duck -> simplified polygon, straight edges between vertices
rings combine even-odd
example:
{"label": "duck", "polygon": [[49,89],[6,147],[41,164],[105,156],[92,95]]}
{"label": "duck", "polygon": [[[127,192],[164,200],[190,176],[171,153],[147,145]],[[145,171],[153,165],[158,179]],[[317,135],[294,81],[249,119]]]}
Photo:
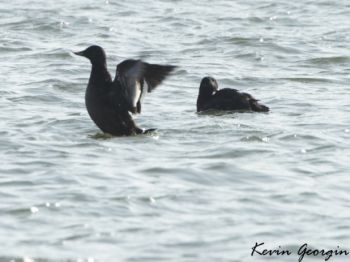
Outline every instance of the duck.
{"label": "duck", "polygon": [[80,52],[74,52],[75,55],[81,56],[87,58],[91,63],[91,71],[85,94],[85,104],[89,115],[92,120],[100,130],[105,133],[114,136],[126,136],[144,134],[154,131],[156,129],[149,129],[145,130],[137,126],[131,114],[141,114],[141,100],[145,94],[153,91],[177,66],[167,65],[151,64],[138,59],[128,59],[123,61],[117,65],[115,77],[113,80],[107,68],[107,59],[106,54],[103,48],[97,45],[93,45]]}
{"label": "duck", "polygon": [[251,95],[247,93],[243,92],[239,92],[238,90],[229,88],[218,89],[218,84],[215,78],[209,76],[202,78],[199,89],[199,92],[197,100],[197,112],[207,111],[212,109],[215,110],[230,110],[245,111],[264,112],[268,112],[269,108],[261,103]]}

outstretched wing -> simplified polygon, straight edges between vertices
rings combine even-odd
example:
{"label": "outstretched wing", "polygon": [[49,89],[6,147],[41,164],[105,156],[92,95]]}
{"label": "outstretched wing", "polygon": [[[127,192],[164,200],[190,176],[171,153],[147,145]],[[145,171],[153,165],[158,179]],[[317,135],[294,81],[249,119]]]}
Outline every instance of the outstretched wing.
{"label": "outstretched wing", "polygon": [[176,67],[177,66],[167,65],[161,65],[155,64],[143,63],[145,66],[145,72],[144,77],[148,87],[148,92],[150,92],[154,90],[157,86],[161,84],[161,83]]}
{"label": "outstretched wing", "polygon": [[120,86],[121,90],[121,94],[124,98],[127,105],[127,110],[133,113],[138,112],[137,108],[137,104],[140,99],[141,95],[143,91],[143,85],[142,76],[144,75],[145,67],[141,60],[126,60],[121,63],[117,65],[116,75],[114,80],[114,84]]}
{"label": "outstretched wing", "polygon": [[141,113],[141,98],[146,92],[145,87],[145,81],[148,87],[146,91],[150,92],[162,82],[175,68],[175,66],[165,65],[149,64],[144,62],[140,60],[133,60],[129,59],[131,60],[126,60],[117,65],[117,69],[116,76],[114,80],[114,85],[121,85],[122,93],[128,106],[128,111],[135,113]]}

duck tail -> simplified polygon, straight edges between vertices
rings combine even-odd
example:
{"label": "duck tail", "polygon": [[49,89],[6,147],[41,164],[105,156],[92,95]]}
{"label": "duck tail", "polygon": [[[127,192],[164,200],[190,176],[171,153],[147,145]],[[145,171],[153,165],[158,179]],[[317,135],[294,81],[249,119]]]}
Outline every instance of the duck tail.
{"label": "duck tail", "polygon": [[270,110],[269,107],[266,106],[258,102],[260,101],[253,99],[252,98],[249,102],[252,110],[258,112],[268,112]]}
{"label": "duck tail", "polygon": [[155,128],[149,129],[144,130],[146,129],[137,128],[136,127],[135,132],[137,135],[144,134],[149,134],[154,132],[158,129]]}
{"label": "duck tail", "polygon": [[151,128],[153,129],[149,129],[143,130],[143,134],[149,134],[154,132],[158,129],[155,128]]}

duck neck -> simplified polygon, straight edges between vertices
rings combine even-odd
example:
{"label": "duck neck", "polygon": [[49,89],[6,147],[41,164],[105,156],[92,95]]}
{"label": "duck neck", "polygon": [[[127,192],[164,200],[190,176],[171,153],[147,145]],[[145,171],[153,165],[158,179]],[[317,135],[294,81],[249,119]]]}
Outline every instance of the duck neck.
{"label": "duck neck", "polygon": [[89,84],[95,85],[99,85],[103,84],[107,82],[111,82],[111,76],[108,71],[107,66],[106,64],[100,65],[102,64],[92,64],[91,74],[90,75]]}
{"label": "duck neck", "polygon": [[213,92],[209,93],[211,92],[200,92],[198,96],[198,101],[205,101],[209,99],[211,98],[209,97],[212,97],[214,93]]}
{"label": "duck neck", "polygon": [[199,94],[197,100],[197,111],[201,111],[203,106],[204,105],[207,100],[208,102],[209,96],[201,94]]}

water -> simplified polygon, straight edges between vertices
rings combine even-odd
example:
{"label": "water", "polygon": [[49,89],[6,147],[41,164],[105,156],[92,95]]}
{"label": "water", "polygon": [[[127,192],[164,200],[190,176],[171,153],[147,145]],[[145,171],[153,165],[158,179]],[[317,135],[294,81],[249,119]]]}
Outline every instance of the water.
{"label": "water", "polygon": [[[0,3],[0,68],[0,152],[1,156],[0,177],[0,227],[0,261],[267,261],[261,256],[249,256],[255,242],[265,242],[266,247],[296,249],[305,242],[314,248],[350,248],[349,202],[350,112],[350,51],[349,2],[340,0],[322,1],[232,1],[228,0],[208,1],[133,1],[69,0],[63,1],[15,0]],[[85,48],[91,44],[103,45],[107,53],[109,70],[114,74],[116,64],[124,59],[140,57],[149,62],[176,64],[180,68],[160,87],[145,98],[142,115],[136,117],[136,122],[143,128],[159,128],[153,136],[104,138],[86,114],[84,94],[90,71],[89,61],[70,53]],[[215,76],[221,87],[231,87],[250,92],[271,108],[269,114],[233,113],[214,115],[196,114],[195,105],[200,79],[207,75]],[[275,257],[274,261],[297,261],[298,255]],[[330,261],[344,261],[339,257],[333,257]],[[325,261],[319,258],[311,261]]]}

